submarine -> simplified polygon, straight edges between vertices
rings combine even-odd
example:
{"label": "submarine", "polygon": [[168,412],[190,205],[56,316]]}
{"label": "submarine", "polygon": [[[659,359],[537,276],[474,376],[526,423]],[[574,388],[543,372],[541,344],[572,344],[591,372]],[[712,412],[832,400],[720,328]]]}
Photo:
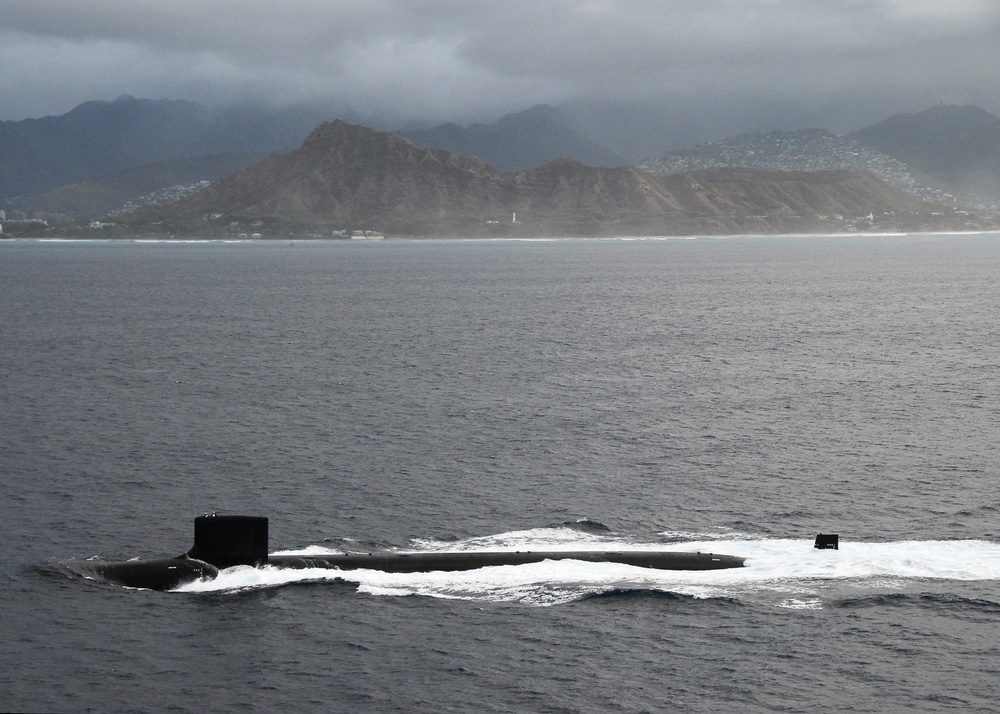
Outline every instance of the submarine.
{"label": "submarine", "polygon": [[345,571],[367,569],[396,573],[471,570],[489,566],[518,565],[554,560],[570,560],[617,563],[653,569],[700,571],[744,567],[744,557],[698,552],[651,551],[513,551],[459,552],[350,552],[298,555],[272,555],[268,553],[268,518],[259,516],[219,515],[196,516],[194,524],[194,545],[187,553],[171,558],[110,562],[94,560],[74,561],[64,564],[73,572],[84,577],[132,588],[168,591],[191,582],[213,580],[222,569],[236,566],[271,567],[294,569],[323,568]]}

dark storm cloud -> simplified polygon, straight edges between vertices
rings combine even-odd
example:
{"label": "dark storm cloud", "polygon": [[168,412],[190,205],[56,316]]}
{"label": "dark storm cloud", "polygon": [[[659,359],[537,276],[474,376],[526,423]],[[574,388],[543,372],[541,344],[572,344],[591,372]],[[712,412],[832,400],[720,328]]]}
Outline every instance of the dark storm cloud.
{"label": "dark storm cloud", "polygon": [[64,112],[83,100],[120,95],[183,98],[220,103],[252,98],[274,101],[332,100],[361,114],[432,120],[491,118],[541,102],[617,100],[739,106],[740,102],[767,102],[822,114],[828,107],[848,102],[878,118],[897,111],[913,111],[937,102],[972,103],[1000,112],[995,89],[1000,84],[1000,3],[992,0],[671,0],[472,2],[465,0],[381,1],[325,0],[173,0],[169,2],[91,0],[75,3],[40,0],[6,0],[0,7],[0,117],[10,119]]}

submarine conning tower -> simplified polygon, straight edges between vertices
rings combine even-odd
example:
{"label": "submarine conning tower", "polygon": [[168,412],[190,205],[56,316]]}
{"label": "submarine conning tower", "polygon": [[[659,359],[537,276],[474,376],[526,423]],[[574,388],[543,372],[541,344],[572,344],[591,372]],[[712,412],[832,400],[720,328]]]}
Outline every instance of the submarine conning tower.
{"label": "submarine conning tower", "polygon": [[222,569],[239,565],[259,566],[268,563],[268,518],[259,516],[219,515],[197,516],[194,526],[194,546],[187,552],[188,557],[203,561]]}

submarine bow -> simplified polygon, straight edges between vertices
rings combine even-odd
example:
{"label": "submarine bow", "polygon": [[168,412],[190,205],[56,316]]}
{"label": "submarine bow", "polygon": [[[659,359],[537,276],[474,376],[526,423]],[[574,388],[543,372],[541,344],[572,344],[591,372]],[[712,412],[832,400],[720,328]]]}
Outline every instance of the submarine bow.
{"label": "submarine bow", "polygon": [[207,515],[195,518],[194,546],[186,553],[176,557],[153,560],[132,560],[120,562],[78,561],[66,565],[79,575],[128,587],[158,590],[171,590],[190,582],[215,579],[221,569],[241,565],[260,567],[265,565],[292,569],[323,568],[343,570],[368,569],[397,573],[469,570],[498,565],[520,565],[551,560],[576,560],[588,562],[608,562],[664,570],[712,570],[743,567],[745,558],[712,553],[661,551],[538,551],[333,553],[301,555],[268,555],[268,518],[259,516]]}

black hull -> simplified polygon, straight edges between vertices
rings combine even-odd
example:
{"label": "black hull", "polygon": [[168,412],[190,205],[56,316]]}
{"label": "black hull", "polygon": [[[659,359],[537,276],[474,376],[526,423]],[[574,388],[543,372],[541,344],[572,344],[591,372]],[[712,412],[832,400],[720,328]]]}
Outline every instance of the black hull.
{"label": "black hull", "polygon": [[395,573],[446,571],[462,571],[494,566],[519,565],[558,560],[575,560],[594,563],[617,563],[652,569],[699,571],[743,567],[744,559],[739,557],[708,553],[633,551],[532,551],[502,552],[347,553],[317,555],[271,555],[267,563],[275,567],[296,569],[319,568],[333,568],[344,570],[369,569]]}
{"label": "black hull", "polygon": [[66,567],[76,574],[92,579],[127,587],[157,590],[171,590],[185,584],[199,580],[212,580],[218,575],[219,569],[211,564],[185,556],[152,560],[135,560],[120,562],[86,561],[67,562]]}

